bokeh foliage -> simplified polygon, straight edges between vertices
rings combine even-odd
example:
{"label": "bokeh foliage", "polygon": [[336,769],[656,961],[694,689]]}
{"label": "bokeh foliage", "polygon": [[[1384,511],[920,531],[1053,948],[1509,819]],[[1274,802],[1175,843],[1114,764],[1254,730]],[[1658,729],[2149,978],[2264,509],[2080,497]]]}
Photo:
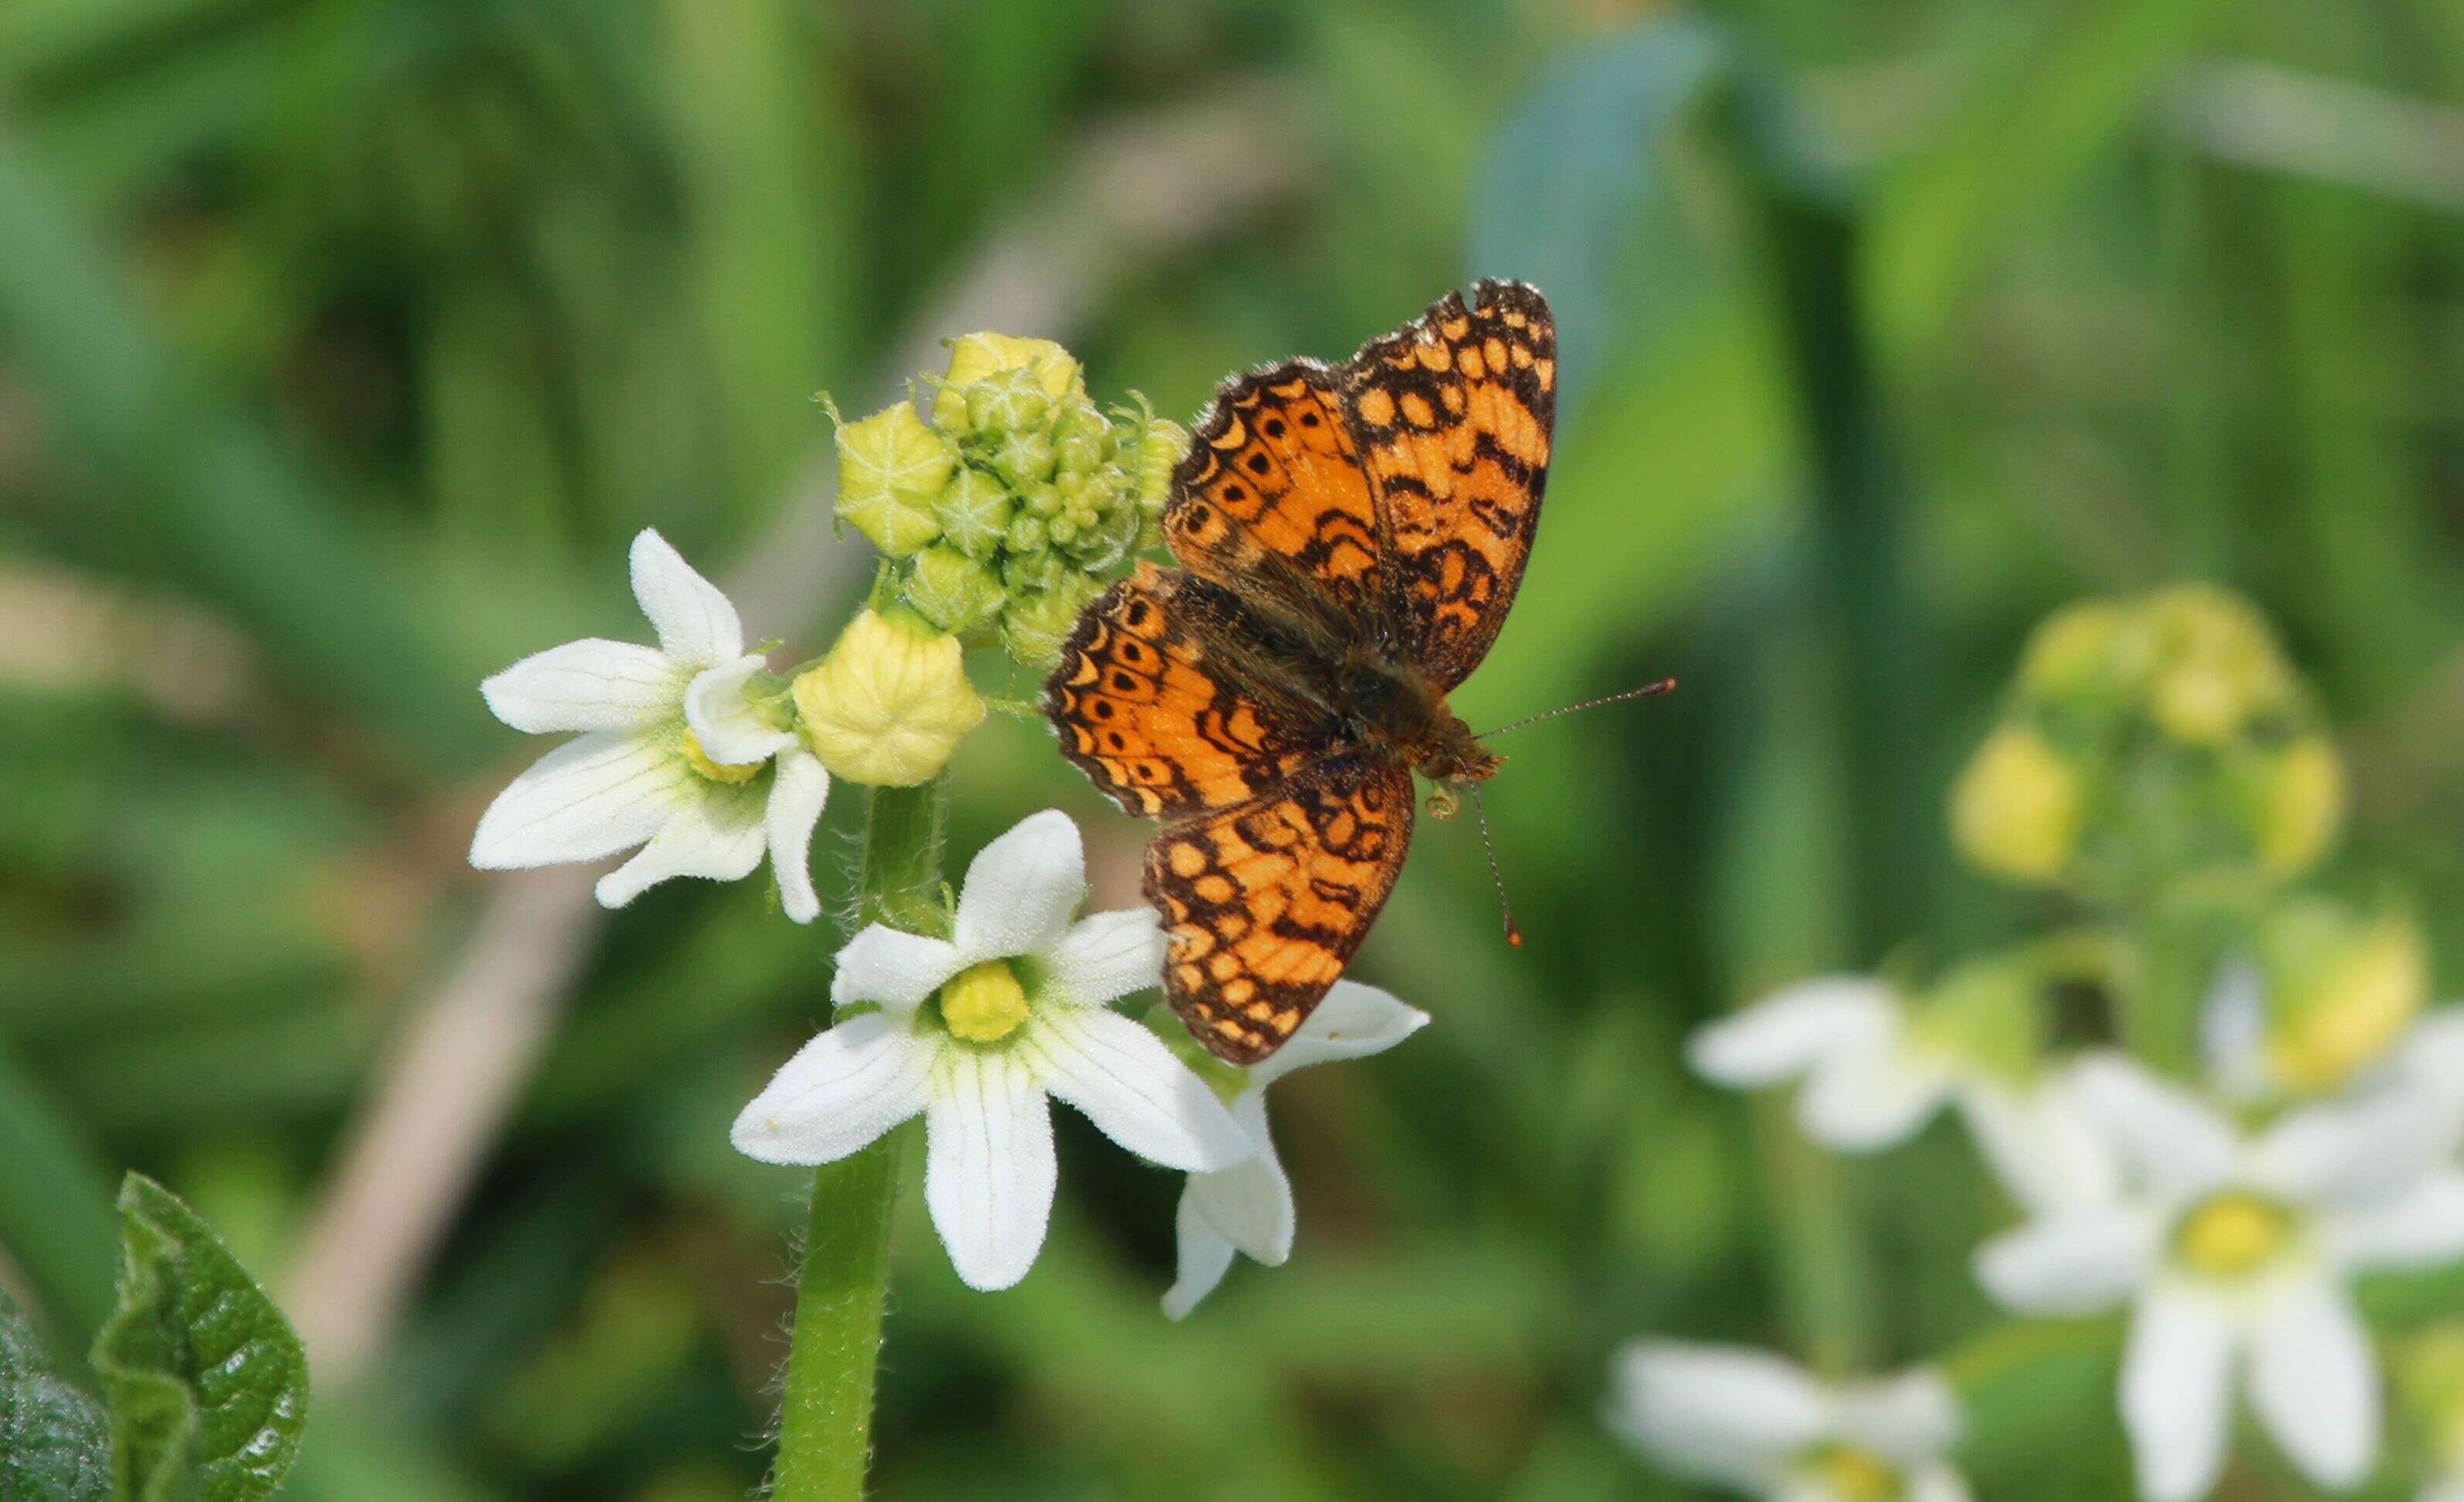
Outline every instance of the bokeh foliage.
{"label": "bokeh foliage", "polygon": [[[1529,945],[1505,948],[1471,832],[1433,824],[1359,969],[1439,1017],[1390,1057],[1296,1078],[1277,1111],[1302,1210],[1292,1265],[1242,1270],[1185,1326],[1160,1320],[1176,1181],[1128,1164],[1071,1118],[1053,1244],[1018,1292],[964,1292],[918,1220],[903,1229],[880,1433],[884,1496],[1560,1497],[1680,1494],[1617,1452],[1594,1422],[1607,1352],[1644,1330],[1771,1342],[1837,1370],[1946,1354],[1974,1399],[1983,1495],[2113,1496],[2123,1454],[2101,1405],[2111,1357],[2094,1331],[2018,1332],[1985,1346],[1966,1251],[2007,1218],[1950,1133],[1844,1169],[1679,1068],[1686,1027],[1786,978],[1878,961],[1909,934],[1936,960],[2024,931],[2027,903],[1956,872],[1941,808],[2032,623],[2065,599],[2204,576],[2260,601],[2314,679],[2357,776],[2348,867],[2407,885],[2451,996],[2464,957],[2464,196],[2454,174],[2464,15],[2450,0],[1753,0],[1693,11],[1627,4],[1028,0],[12,0],[0,13],[0,1246],[58,1349],[76,1354],[110,1304],[111,1183],[131,1163],[173,1184],[276,1288],[384,1052],[456,953],[487,887],[460,864],[476,807],[528,750],[488,719],[472,684],[528,650],[631,626],[618,559],[646,523],[716,569],[755,547],[828,453],[815,389],[869,392],[948,284],[1014,249],[1024,215],[1071,212],[1098,143],[1168,178],[1244,162],[1269,185],[1256,203],[1155,259],[1084,258],[1016,331],[1067,340],[1104,401],[1133,387],[1185,419],[1223,372],[1297,351],[1337,357],[1473,274],[1532,276],[1556,298],[1570,368],[1546,522],[1515,620],[1459,702],[1482,725],[1673,671],[1681,695],[1517,734],[1489,807]],[[609,927],[394,1341],[317,1421],[291,1496],[734,1498],[757,1479],[796,1177],[735,1159],[724,1123],[824,1012],[821,948],[745,887],[654,891]],[[1024,723],[997,718],[961,757],[960,850],[1045,803],[1080,815],[1117,902],[1136,837]],[[815,554],[812,585],[751,630],[809,642],[861,584]],[[1211,155],[1161,125],[1210,102]]]}

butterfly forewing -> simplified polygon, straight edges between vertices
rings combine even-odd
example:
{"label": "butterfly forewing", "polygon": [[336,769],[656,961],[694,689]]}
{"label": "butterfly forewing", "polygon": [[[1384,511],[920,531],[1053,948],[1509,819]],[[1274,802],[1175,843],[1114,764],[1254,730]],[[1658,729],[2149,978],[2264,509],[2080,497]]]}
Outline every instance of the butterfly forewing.
{"label": "butterfly forewing", "polygon": [[1413,323],[1366,346],[1344,370],[1344,399],[1350,425],[1379,502],[1390,545],[1381,564],[1414,657],[1443,689],[1461,684],[1487,652],[1514,598],[1534,538],[1551,445],[1555,371],[1554,329],[1545,298],[1522,284],[1483,282],[1471,306],[1451,293]]}

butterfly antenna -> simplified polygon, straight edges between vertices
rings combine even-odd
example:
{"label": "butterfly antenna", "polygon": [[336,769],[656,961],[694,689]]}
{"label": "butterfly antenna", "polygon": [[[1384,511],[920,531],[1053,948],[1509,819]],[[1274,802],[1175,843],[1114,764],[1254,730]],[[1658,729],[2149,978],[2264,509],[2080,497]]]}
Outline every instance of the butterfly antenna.
{"label": "butterfly antenna", "polygon": [[1561,716],[1627,700],[1664,695],[1676,689],[1679,681],[1673,677],[1667,677],[1639,687],[1530,716],[1478,734],[1478,739],[1484,740]]}
{"label": "butterfly antenna", "polygon": [[1500,901],[1506,937],[1510,946],[1522,946],[1524,937],[1512,914],[1503,882],[1501,870],[1479,784],[1473,782],[1469,786],[1494,885]]}

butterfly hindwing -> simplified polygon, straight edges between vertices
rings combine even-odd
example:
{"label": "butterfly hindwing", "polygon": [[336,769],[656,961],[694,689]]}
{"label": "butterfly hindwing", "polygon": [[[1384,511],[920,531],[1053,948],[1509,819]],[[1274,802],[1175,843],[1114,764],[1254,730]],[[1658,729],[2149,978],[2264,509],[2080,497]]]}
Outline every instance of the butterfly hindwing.
{"label": "butterfly hindwing", "polygon": [[1288,700],[1262,699],[1241,659],[1221,660],[1208,647],[1213,607],[1233,604],[1181,573],[1145,564],[1111,588],[1082,614],[1046,686],[1046,705],[1067,757],[1128,811],[1162,819],[1246,802],[1295,776],[1325,734],[1304,708]]}
{"label": "butterfly hindwing", "polygon": [[1164,984],[1172,1005],[1206,1048],[1235,1064],[1255,1063],[1287,1040],[1340,975],[1390,895],[1407,850],[1413,816],[1411,772],[1392,760],[1356,753],[1319,763],[1309,774],[1265,798],[1170,826],[1148,847],[1145,890],[1163,917],[1169,940]]}
{"label": "butterfly hindwing", "polygon": [[1553,320],[1544,298],[1521,283],[1483,281],[1470,306],[1451,292],[1412,323],[1365,346],[1343,371],[1346,415],[1380,506],[1390,547],[1381,564],[1404,637],[1420,667],[1444,690],[1460,684],[1486,653],[1515,595],[1533,541],[1551,446],[1556,368]]}

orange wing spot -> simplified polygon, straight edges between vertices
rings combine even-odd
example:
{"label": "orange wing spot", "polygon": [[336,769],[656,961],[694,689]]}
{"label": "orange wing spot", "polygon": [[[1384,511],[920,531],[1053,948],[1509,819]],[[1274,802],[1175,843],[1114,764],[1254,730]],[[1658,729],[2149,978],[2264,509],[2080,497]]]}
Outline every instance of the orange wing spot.
{"label": "orange wing spot", "polygon": [[1374,390],[1363,393],[1357,409],[1366,422],[1381,427],[1390,425],[1394,422],[1395,409],[1392,397],[1383,390]]}

